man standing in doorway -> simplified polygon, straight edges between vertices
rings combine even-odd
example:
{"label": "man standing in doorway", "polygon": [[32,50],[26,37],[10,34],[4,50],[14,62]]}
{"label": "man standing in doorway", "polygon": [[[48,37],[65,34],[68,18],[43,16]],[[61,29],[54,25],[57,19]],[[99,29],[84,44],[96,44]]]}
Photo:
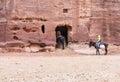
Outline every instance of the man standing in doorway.
{"label": "man standing in doorway", "polygon": [[57,31],[57,37],[56,38],[57,46],[60,42],[62,45],[62,49],[64,49],[65,38],[62,36],[60,31]]}

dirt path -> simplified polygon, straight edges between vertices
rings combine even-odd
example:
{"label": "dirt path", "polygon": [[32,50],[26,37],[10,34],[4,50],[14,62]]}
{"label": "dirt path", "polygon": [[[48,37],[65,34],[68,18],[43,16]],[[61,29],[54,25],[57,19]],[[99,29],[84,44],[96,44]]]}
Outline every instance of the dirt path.
{"label": "dirt path", "polygon": [[[120,80],[120,56],[81,56],[60,56],[53,57],[34,56],[15,56],[15,54],[14,52],[14,56],[0,56],[0,82],[119,82]],[[35,54],[36,53],[32,54],[35,55]]]}
{"label": "dirt path", "polygon": [[[79,43],[77,44],[70,44],[69,47],[76,52],[81,54],[84,55],[95,55],[96,53],[96,49],[93,47],[89,48],[88,44],[83,43]],[[108,49],[108,55],[120,55],[120,46],[116,46],[111,44],[109,44]],[[100,49],[101,56],[102,55],[104,55],[105,51],[104,49]]]}
{"label": "dirt path", "polygon": [[[88,50],[88,47],[83,45],[82,46],[76,45],[73,46],[64,50],[61,50],[59,49],[54,52],[50,52],[32,53],[0,53],[0,82],[120,82],[120,54],[118,50],[112,47],[110,48],[112,49],[109,53],[108,55],[95,55],[93,52],[94,49],[90,50]],[[80,50],[80,52],[73,52],[76,50]]]}

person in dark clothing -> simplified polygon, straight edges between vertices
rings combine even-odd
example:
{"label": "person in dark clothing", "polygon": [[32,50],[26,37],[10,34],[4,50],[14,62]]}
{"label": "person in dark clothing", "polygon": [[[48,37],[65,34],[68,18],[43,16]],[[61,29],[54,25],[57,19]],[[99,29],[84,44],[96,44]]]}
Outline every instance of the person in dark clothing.
{"label": "person in dark clothing", "polygon": [[61,43],[62,45],[62,49],[64,49],[65,38],[62,36],[60,31],[57,31],[57,35],[56,40],[57,43]]}

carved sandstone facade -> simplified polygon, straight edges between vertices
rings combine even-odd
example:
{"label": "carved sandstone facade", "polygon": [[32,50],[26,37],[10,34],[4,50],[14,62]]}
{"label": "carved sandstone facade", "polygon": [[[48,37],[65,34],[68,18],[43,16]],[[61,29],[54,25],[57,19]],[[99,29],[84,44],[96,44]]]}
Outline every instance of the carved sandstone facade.
{"label": "carved sandstone facade", "polygon": [[99,33],[102,37],[103,41],[108,42],[110,42],[120,44],[120,0],[0,0],[0,42],[18,41],[22,41],[26,44],[30,42],[38,42],[49,43],[54,44],[56,41],[56,31],[60,30],[65,38],[67,43],[70,41],[89,41],[87,40],[92,39],[96,40]]}

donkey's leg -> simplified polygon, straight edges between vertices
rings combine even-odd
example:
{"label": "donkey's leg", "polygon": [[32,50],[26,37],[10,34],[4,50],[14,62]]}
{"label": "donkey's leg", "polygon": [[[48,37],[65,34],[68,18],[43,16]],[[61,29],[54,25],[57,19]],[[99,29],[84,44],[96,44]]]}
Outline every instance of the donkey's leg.
{"label": "donkey's leg", "polygon": [[108,44],[106,44],[105,47],[105,55],[107,55],[108,51],[107,47],[108,49]]}
{"label": "donkey's leg", "polygon": [[98,48],[98,53],[100,56],[100,52]]}
{"label": "donkey's leg", "polygon": [[96,56],[98,52],[96,48]]}
{"label": "donkey's leg", "polygon": [[96,56],[97,54],[97,48],[96,50]]}
{"label": "donkey's leg", "polygon": [[62,47],[63,51],[65,47],[64,45],[64,42],[62,42]]}
{"label": "donkey's leg", "polygon": [[106,56],[108,51],[106,47],[105,49],[105,54]]}
{"label": "donkey's leg", "polygon": [[64,43],[63,45],[62,43],[63,47],[62,49],[64,50],[65,48]]}
{"label": "donkey's leg", "polygon": [[99,50],[97,48],[96,50],[96,55],[100,54],[99,53]]}
{"label": "donkey's leg", "polygon": [[99,49],[97,47],[96,50],[96,56],[97,54],[100,55]]}

